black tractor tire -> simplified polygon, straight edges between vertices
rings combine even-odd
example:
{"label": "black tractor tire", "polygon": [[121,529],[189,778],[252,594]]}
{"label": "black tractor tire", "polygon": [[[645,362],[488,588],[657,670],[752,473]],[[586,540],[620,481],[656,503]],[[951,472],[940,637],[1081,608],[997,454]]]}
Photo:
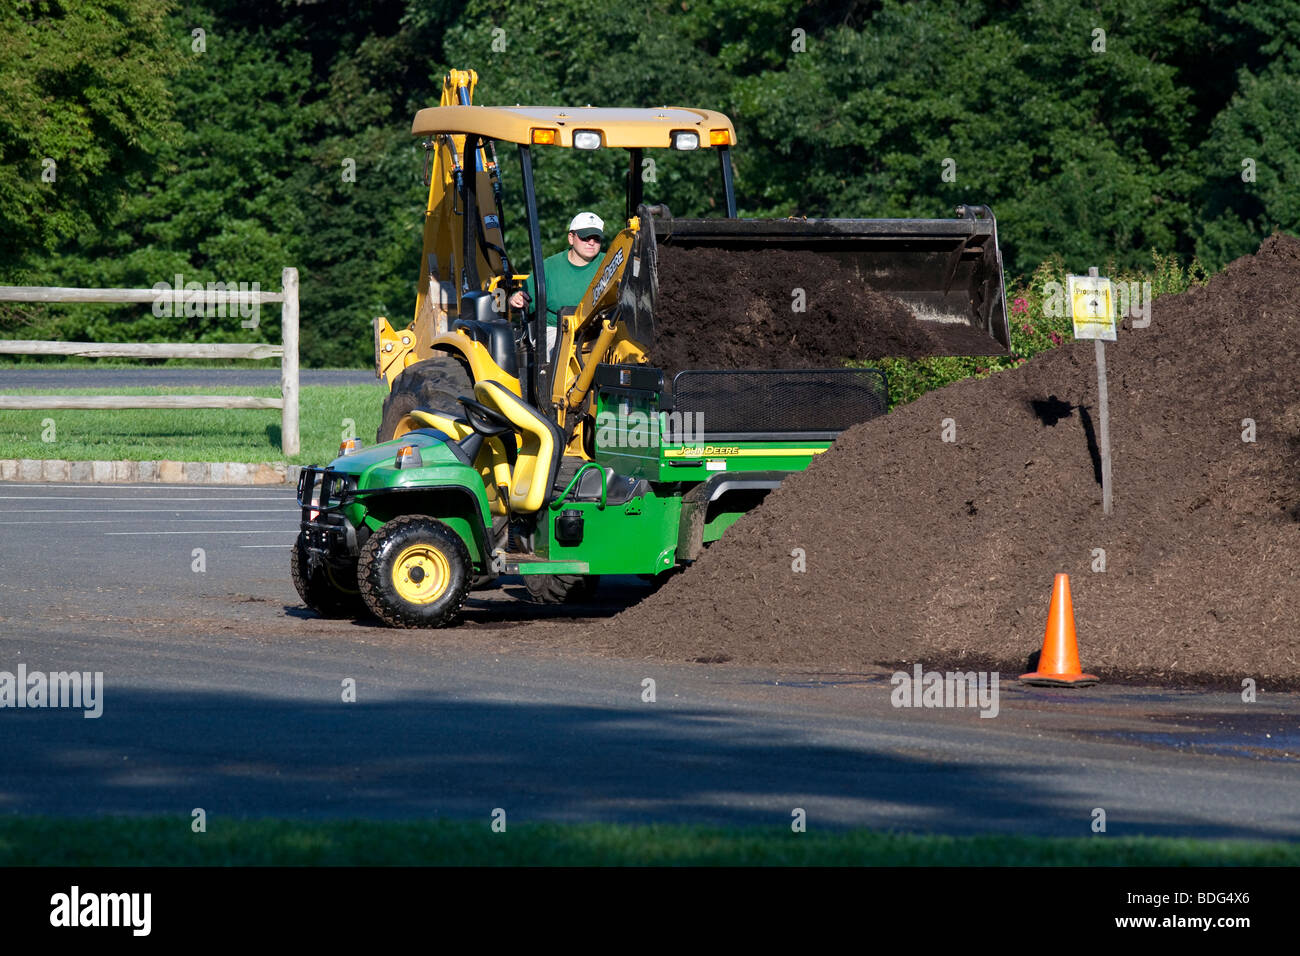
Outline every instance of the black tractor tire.
{"label": "black tractor tire", "polygon": [[579,604],[591,601],[600,582],[600,575],[523,575],[522,579],[532,601],[544,604]]}
{"label": "black tractor tire", "polygon": [[366,606],[383,622],[396,628],[441,627],[454,621],[467,597],[475,575],[468,551],[459,536],[444,523],[426,515],[405,515],[393,519],[371,535],[361,550],[358,568],[358,585]]}
{"label": "black tractor tire", "polygon": [[306,606],[324,618],[352,618],[364,613],[366,609],[356,582],[355,568],[350,575],[323,564],[310,565],[301,534],[291,550],[291,575],[298,594]]}
{"label": "black tractor tire", "polygon": [[394,439],[399,427],[413,409],[425,408],[459,415],[463,410],[458,401],[459,396],[473,397],[473,386],[468,372],[460,360],[450,355],[439,355],[411,365],[399,374],[383,404],[381,423],[375,440],[380,443]]}

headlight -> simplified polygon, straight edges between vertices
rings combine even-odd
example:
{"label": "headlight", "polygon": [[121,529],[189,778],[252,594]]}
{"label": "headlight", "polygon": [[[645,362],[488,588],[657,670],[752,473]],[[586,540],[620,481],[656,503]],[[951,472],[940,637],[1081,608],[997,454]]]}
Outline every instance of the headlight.
{"label": "headlight", "polygon": [[680,150],[696,150],[699,146],[699,134],[693,131],[676,131],[672,134],[673,148]]}
{"label": "headlight", "polygon": [[339,503],[347,493],[355,488],[356,479],[351,476],[337,476],[330,479],[326,497],[327,502]]}
{"label": "headlight", "polygon": [[601,145],[601,137],[599,132],[588,130],[575,130],[573,134],[573,147],[579,149],[591,150],[598,149]]}

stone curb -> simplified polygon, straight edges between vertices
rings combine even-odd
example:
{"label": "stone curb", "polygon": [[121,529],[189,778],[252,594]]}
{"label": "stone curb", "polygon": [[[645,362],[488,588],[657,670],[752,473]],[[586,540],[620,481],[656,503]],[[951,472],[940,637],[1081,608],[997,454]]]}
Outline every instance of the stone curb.
{"label": "stone curb", "polygon": [[138,461],[72,461],[56,459],[0,459],[0,481],[104,483],[155,483],[245,485],[295,485],[302,467],[281,462],[247,463],[220,462]]}

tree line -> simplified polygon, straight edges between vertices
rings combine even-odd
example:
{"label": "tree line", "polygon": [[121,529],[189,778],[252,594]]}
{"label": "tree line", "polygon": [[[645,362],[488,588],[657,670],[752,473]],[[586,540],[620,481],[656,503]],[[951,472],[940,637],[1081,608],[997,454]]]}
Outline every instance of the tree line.
{"label": "tree line", "polygon": [[[1269,231],[1300,229],[1300,0],[1104,0],[1086,7],[1066,0],[941,0],[805,3],[792,0],[634,0],[614,6],[559,0],[510,3],[374,0],[330,4],[244,0],[81,0],[77,4],[0,0],[0,279],[2,283],[148,287],[175,277],[277,285],[283,265],[302,272],[303,360],[310,365],[364,365],[370,360],[372,316],[409,321],[419,256],[423,151],[408,131],[414,110],[436,103],[448,67],[478,71],[477,104],[682,105],[720,109],[736,122],[736,192],[741,216],[947,217],[958,202],[987,202],[995,211],[1009,274],[1027,274],[1054,253],[1078,269],[1112,258],[1123,266],[1149,262],[1151,250],[1197,257],[1211,270],[1252,251]],[[278,335],[273,315],[254,333],[216,317],[172,321],[138,309],[0,307],[0,336],[30,338],[242,341]],[[566,217],[582,207],[619,220],[626,156],[553,151],[536,160],[548,252],[562,247]],[[721,194],[717,164],[677,155],[662,161],[646,191],[681,215],[717,215]],[[508,222],[511,251],[527,265],[521,224]],[[516,165],[503,153],[507,198],[518,198]]]}

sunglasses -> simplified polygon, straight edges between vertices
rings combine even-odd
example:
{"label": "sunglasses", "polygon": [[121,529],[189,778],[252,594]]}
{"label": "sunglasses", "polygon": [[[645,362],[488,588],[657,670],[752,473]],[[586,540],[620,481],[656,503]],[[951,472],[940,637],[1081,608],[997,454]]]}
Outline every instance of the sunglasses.
{"label": "sunglasses", "polygon": [[577,240],[585,242],[591,242],[593,241],[598,243],[602,241],[602,235],[595,235],[587,237],[577,236]]}

